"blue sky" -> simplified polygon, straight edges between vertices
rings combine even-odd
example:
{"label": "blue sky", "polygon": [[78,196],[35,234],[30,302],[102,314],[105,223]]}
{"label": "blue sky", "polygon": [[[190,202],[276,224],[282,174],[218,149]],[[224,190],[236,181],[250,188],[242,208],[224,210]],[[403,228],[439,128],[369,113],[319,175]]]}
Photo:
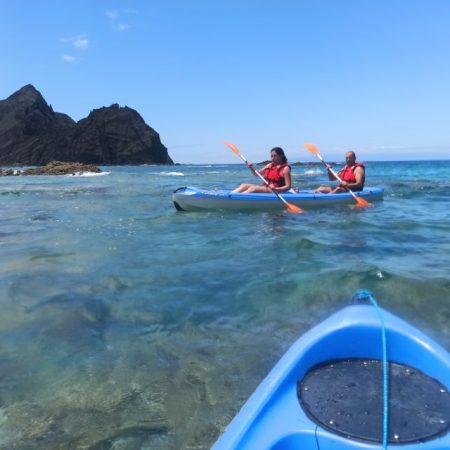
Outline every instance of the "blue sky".
{"label": "blue sky", "polygon": [[450,1],[446,0],[251,0],[163,0],[157,1],[61,0],[0,0],[0,37],[3,47],[0,69],[0,99],[4,99],[25,84],[33,84],[56,111],[67,113],[76,120],[86,117],[92,109],[116,103],[136,109],[148,124],[158,131],[172,158],[179,163],[239,163],[239,159],[222,143],[226,140],[234,142],[251,162],[267,159],[271,147],[282,146],[291,161],[309,161],[315,158],[302,148],[304,142],[315,142],[325,159],[340,160],[346,150],[353,149],[361,160],[449,159],[450,152]]}

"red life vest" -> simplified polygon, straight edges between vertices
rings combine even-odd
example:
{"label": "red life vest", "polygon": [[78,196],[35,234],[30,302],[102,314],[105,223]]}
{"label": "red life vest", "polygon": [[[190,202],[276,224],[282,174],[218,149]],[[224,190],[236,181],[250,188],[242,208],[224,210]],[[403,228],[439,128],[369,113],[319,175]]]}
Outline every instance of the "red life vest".
{"label": "red life vest", "polygon": [[[354,183],[357,181],[355,175],[354,176],[354,171],[357,167],[361,167],[365,169],[364,165],[361,163],[356,163],[352,166],[345,166],[338,174],[342,181],[345,181],[349,183]],[[363,178],[363,185],[364,183],[364,176]]]}
{"label": "red life vest", "polygon": [[272,163],[271,165],[264,170],[263,175],[266,180],[275,187],[280,187],[285,186],[286,183],[283,175],[283,171],[285,167],[291,167],[287,164],[282,164],[278,166]]}

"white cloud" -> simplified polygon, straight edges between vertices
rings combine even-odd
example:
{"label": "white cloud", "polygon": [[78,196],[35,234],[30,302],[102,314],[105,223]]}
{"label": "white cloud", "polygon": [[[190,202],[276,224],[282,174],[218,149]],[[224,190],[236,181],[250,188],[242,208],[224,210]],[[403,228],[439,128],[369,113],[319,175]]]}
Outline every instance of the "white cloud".
{"label": "white cloud", "polygon": [[120,32],[122,32],[127,30],[132,27],[130,26],[132,25],[121,23],[114,26],[115,31]]}
{"label": "white cloud", "polygon": [[65,54],[62,56],[62,60],[65,62],[71,63],[76,61],[77,58],[73,56],[68,54]]}
{"label": "white cloud", "polygon": [[107,10],[105,14],[106,14],[106,16],[113,20],[117,19],[119,16],[119,15],[118,11],[112,10]]}
{"label": "white cloud", "polygon": [[123,32],[131,28],[133,26],[127,23],[119,22],[119,19],[124,13],[129,15],[132,14],[137,14],[137,10],[126,8],[120,12],[116,10],[107,10],[105,14],[110,20],[112,28],[115,32]]}
{"label": "white cloud", "polygon": [[84,49],[88,47],[89,45],[89,41],[87,37],[87,35],[81,35],[77,37],[74,39],[73,44],[74,47]]}
{"label": "white cloud", "polygon": [[85,49],[89,46],[89,42],[88,35],[86,34],[82,34],[75,36],[61,39],[61,42],[65,43],[69,43],[73,45],[73,47],[77,48],[78,49]]}

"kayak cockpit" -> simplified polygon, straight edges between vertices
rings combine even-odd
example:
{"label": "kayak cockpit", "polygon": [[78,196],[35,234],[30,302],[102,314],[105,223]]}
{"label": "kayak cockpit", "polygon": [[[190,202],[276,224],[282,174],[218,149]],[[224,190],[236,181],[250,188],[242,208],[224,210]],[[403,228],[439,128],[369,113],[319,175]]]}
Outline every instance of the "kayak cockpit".
{"label": "kayak cockpit", "polygon": [[414,327],[385,310],[365,304],[355,304],[337,312],[299,338],[278,362],[252,395],[215,445],[213,450],[292,450],[296,449],[318,450],[378,450],[399,443],[403,450],[450,450],[450,356],[445,349]]}

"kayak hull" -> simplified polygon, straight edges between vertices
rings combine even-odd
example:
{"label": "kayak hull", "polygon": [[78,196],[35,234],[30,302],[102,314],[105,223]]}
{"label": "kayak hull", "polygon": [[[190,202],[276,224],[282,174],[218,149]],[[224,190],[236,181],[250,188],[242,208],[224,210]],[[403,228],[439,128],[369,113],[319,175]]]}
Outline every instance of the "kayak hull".
{"label": "kayak hull", "polygon": [[[342,309],[298,339],[272,370],[248,400],[213,447],[213,450],[281,450],[301,449],[310,450],[373,450],[382,448],[381,443],[352,439],[335,433],[312,421],[299,404],[297,388],[297,381],[301,380],[310,369],[325,362],[351,358],[365,358],[382,359],[380,320],[376,309],[369,305],[353,305]],[[442,395],[447,395],[450,388],[450,355],[445,349],[418,330],[399,318],[379,308],[383,319],[386,332],[388,359],[417,369],[440,383],[448,391]],[[447,427],[447,433],[427,441],[400,445],[402,450],[450,450],[450,434]]]}
{"label": "kayak hull", "polygon": [[[252,194],[233,193],[229,190],[207,190],[189,186],[180,188],[175,191],[172,196],[173,203],[177,210],[184,211],[225,210],[282,210],[286,208],[283,202],[274,194],[266,194],[262,193]],[[355,204],[355,200],[350,193],[328,194],[320,194],[309,191],[301,191],[297,193],[290,192],[282,194],[283,198],[288,202],[305,209],[326,207],[336,205]],[[370,202],[382,200],[384,191],[382,188],[365,188],[363,191],[355,193],[358,197],[361,197]]]}

